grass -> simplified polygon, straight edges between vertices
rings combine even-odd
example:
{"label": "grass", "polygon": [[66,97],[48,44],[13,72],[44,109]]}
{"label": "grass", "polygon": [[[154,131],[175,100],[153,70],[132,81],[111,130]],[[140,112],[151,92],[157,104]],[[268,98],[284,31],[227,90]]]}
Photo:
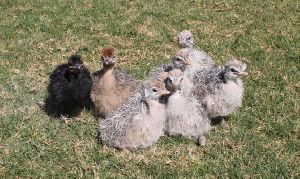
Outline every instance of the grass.
{"label": "grass", "polygon": [[[300,53],[299,2],[295,0],[273,1],[246,1],[238,0],[224,1],[190,0],[184,1],[176,0],[172,1],[120,0],[116,1],[74,0],[29,0],[25,1],[9,0],[0,0],[0,160],[0,178],[23,177],[151,177],[167,178],[171,177],[242,178],[300,178],[300,108]],[[89,112],[85,111],[77,118],[68,124],[62,124],[56,120],[48,117],[39,107],[46,94],[48,75],[58,64],[65,62],[68,56],[76,52],[82,55],[91,71],[99,69],[99,51],[103,46],[111,45],[117,48],[120,56],[120,66],[128,70],[138,78],[143,79],[152,68],[168,61],[171,54],[177,50],[176,34],[183,29],[191,29],[195,36],[197,45],[206,51],[220,64],[232,57],[243,58],[248,64],[250,75],[244,79],[246,88],[243,107],[231,116],[229,121],[230,129],[217,128],[209,133],[207,147],[201,148],[195,145],[195,141],[182,138],[162,138],[158,144],[148,149],[127,153],[108,148],[97,143],[96,139],[97,122]]]}

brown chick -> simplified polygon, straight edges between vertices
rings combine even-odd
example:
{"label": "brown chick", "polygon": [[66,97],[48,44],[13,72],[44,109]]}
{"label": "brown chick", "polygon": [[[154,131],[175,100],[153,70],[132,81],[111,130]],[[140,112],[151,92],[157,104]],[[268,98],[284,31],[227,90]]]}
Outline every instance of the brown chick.
{"label": "brown chick", "polygon": [[105,47],[101,52],[101,59],[103,67],[100,71],[94,73],[94,80],[93,85],[91,91],[91,99],[94,105],[94,112],[96,116],[99,116],[104,118],[120,106],[121,106],[124,101],[130,96],[131,92],[137,88],[139,81],[135,79],[127,73],[121,69],[115,68],[117,61],[117,55],[116,50],[112,47]]}

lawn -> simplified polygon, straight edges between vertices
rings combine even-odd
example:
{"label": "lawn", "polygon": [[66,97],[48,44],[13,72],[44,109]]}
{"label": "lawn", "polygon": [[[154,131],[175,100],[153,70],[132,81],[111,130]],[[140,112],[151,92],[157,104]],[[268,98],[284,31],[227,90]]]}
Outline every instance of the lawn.
{"label": "lawn", "polygon": [[[159,0],[155,1],[139,0],[118,0],[113,1],[99,0],[0,0],[0,157],[0,178],[25,177],[146,177],[165,178],[169,177],[244,178],[300,178],[300,50],[299,1],[293,0],[256,0],[252,1],[238,0],[225,1],[211,0]],[[84,111],[80,116],[65,124],[47,116],[40,107],[46,95],[46,89],[50,72],[59,64],[66,62],[68,56],[74,53],[82,55],[91,71],[99,70],[100,66],[100,48],[110,44],[119,50],[119,66],[128,70],[139,79],[144,79],[152,68],[167,62],[172,54],[179,48],[177,42],[177,33],[188,28],[194,33],[196,45],[209,53],[219,65],[228,59],[234,57],[244,60],[248,65],[249,76],[244,78],[245,92],[243,107],[230,116],[228,129],[217,126],[207,136],[208,144],[203,148],[197,146],[195,140],[190,140],[180,137],[172,138],[164,137],[155,145],[148,149],[131,152],[123,152],[100,145],[96,139],[97,121],[89,111]]]}

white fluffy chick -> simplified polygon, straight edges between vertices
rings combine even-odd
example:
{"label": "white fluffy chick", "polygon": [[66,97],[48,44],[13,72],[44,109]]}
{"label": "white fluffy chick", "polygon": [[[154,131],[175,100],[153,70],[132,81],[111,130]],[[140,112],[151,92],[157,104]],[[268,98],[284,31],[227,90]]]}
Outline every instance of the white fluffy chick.
{"label": "white fluffy chick", "polygon": [[198,102],[196,98],[190,91],[191,90],[186,89],[184,83],[190,83],[189,80],[182,71],[178,69],[175,69],[169,72],[169,76],[166,80],[166,84],[167,88],[171,91],[171,95],[169,97],[166,109],[167,122],[166,125],[166,133],[170,135],[181,135],[189,138],[193,137],[196,138],[201,146],[205,146],[206,140],[204,134],[210,130],[210,121],[205,110],[202,105]]}
{"label": "white fluffy chick", "polygon": [[241,106],[243,97],[244,90],[243,83],[240,77],[247,75],[246,68],[247,65],[238,60],[234,59],[227,62],[224,68],[214,67],[203,70],[198,72],[194,75],[193,82],[195,86],[193,92],[204,106],[205,106],[211,119],[215,118],[220,117],[222,118],[221,124],[227,127],[227,125],[223,118],[231,113],[237,108]]}
{"label": "white fluffy chick", "polygon": [[191,32],[192,31],[186,30],[181,31],[183,32],[178,33],[178,41],[181,48],[193,48],[194,44],[194,40],[193,35]]}
{"label": "white fluffy chick", "polygon": [[159,98],[163,95],[170,94],[165,88],[165,84],[160,80],[148,80],[134,92],[128,100],[110,116],[100,123],[100,138],[103,144],[120,149],[132,149],[145,148],[150,146],[156,143],[160,137],[164,135],[164,129],[166,120],[165,111],[165,105],[159,102]]}
{"label": "white fluffy chick", "polygon": [[187,49],[182,49],[178,51],[172,56],[169,64],[163,65],[153,70],[149,73],[149,75],[148,79],[156,79],[160,74],[164,72],[168,72],[174,69],[181,69],[179,70],[186,71],[184,70],[188,68],[186,67],[190,65],[190,64],[188,61],[189,50]]}
{"label": "white fluffy chick", "polygon": [[193,34],[188,30],[184,30],[178,34],[178,41],[181,48],[185,48],[189,50],[189,55],[188,59],[191,64],[190,69],[193,70],[200,70],[204,68],[210,67],[214,65],[214,62],[210,56],[205,52],[201,49],[198,49],[194,47],[194,41]]}

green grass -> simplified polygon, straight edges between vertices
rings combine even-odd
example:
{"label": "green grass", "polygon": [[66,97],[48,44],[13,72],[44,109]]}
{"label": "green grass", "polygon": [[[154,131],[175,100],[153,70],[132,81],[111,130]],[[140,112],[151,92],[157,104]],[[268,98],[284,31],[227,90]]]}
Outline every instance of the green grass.
{"label": "green grass", "polygon": [[[230,1],[182,0],[169,1],[123,0],[116,1],[94,0],[29,0],[25,1],[9,0],[0,0],[0,157],[0,177],[101,177],[179,177],[203,177],[212,178],[219,177],[242,178],[300,178],[300,172],[300,94],[300,53],[299,2],[295,0],[275,1],[271,0],[261,1],[257,0],[251,1],[234,0]],[[171,54],[178,49],[176,34],[184,29],[191,29],[196,37],[195,42],[215,59],[217,63],[221,64],[231,57],[244,58],[248,63],[249,76],[244,79],[246,89],[243,107],[231,116],[229,121],[230,129],[218,127],[209,133],[207,147],[201,148],[195,145],[195,141],[182,138],[171,138],[163,137],[154,147],[129,153],[118,151],[98,144],[96,140],[97,122],[90,113],[86,111],[73,121],[67,124],[62,124],[56,120],[48,117],[39,107],[46,94],[48,75],[58,64],[65,62],[68,56],[76,51],[84,57],[91,71],[99,69],[100,50],[103,46],[111,45],[117,48],[120,56],[120,66],[127,69],[138,78],[143,79],[152,68],[168,61]]]}

